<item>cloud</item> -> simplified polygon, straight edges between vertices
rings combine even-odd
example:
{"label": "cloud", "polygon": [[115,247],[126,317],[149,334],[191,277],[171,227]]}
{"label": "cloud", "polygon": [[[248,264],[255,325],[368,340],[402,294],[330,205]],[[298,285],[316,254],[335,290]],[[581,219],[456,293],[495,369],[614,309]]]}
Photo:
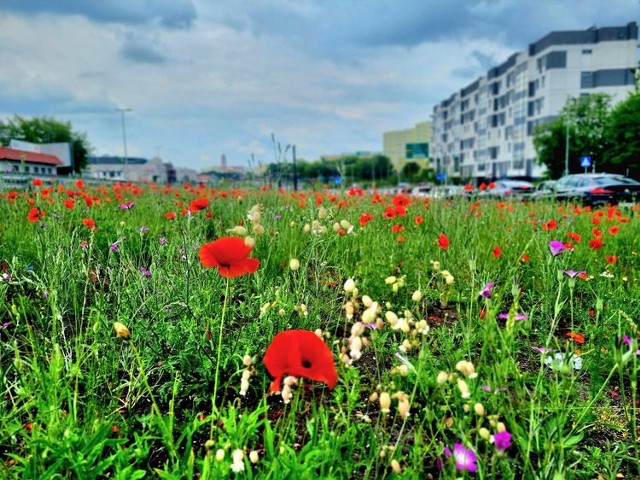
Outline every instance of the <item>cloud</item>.
{"label": "cloud", "polygon": [[168,60],[157,38],[152,38],[147,34],[129,32],[126,36],[121,48],[121,53],[124,58],[135,63],[159,64],[163,64]]}
{"label": "cloud", "polygon": [[44,1],[0,0],[0,118],[11,114],[52,116],[71,121],[75,129],[86,133],[98,154],[122,154],[121,120],[114,107],[132,108],[126,116],[128,147],[131,155],[154,156],[159,148],[163,159],[198,168],[217,162],[224,151],[230,164],[244,164],[252,155],[262,163],[273,160],[272,133],[284,144],[296,144],[299,157],[314,160],[322,155],[360,150],[381,151],[383,132],[407,128],[431,118],[432,107],[552,30],[584,29],[597,22],[600,26],[627,24],[637,12],[636,0],[619,0],[614,10],[598,0],[567,0],[560,2],[525,0],[404,0],[398,3],[385,0],[235,0],[231,2],[198,2],[197,12],[191,0],[106,0],[99,2],[68,0]]}
{"label": "cloud", "polygon": [[157,24],[169,28],[190,28],[197,17],[197,12],[192,0],[107,0],[95,1],[61,0],[4,0],[0,5],[0,11],[8,11],[27,16],[39,14],[70,15],[79,15],[97,23],[112,22],[130,24]]}

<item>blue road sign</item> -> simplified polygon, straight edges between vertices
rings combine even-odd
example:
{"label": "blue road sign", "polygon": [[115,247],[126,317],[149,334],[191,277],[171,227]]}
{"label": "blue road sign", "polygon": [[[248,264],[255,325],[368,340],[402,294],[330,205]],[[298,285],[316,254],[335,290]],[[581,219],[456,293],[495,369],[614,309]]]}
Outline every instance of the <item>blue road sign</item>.
{"label": "blue road sign", "polygon": [[589,156],[584,156],[580,157],[580,166],[583,168],[587,168],[591,167],[591,157]]}
{"label": "blue road sign", "polygon": [[436,180],[441,181],[441,182],[446,181],[447,177],[445,173],[437,173],[436,176]]}

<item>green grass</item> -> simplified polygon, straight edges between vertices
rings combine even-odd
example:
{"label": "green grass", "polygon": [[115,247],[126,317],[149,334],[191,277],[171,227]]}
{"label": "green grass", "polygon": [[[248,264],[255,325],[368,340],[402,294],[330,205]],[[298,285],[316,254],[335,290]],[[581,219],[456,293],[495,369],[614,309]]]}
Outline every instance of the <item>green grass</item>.
{"label": "green grass", "polygon": [[[0,320],[0,372],[3,381],[0,408],[0,478],[292,478],[612,478],[640,476],[637,378],[640,357],[635,354],[640,313],[639,215],[636,209],[588,211],[571,205],[461,200],[408,203],[404,216],[383,217],[394,196],[307,191],[298,193],[252,188],[159,187],[142,185],[48,187],[0,197]],[[320,330],[333,353],[340,380],[333,390],[320,383],[301,379],[286,404],[280,394],[268,394],[271,380],[261,360],[274,335],[286,329]],[[226,235],[240,224],[256,242],[251,255],[261,261],[256,273],[227,280],[199,263],[199,246]],[[444,451],[462,443],[477,456],[477,472],[460,471]],[[554,258],[547,247],[550,240],[568,241],[567,232],[579,233],[581,240]],[[490,438],[502,429],[512,433],[510,448],[499,453]],[[192,214],[180,213],[194,199],[208,197],[210,206]],[[41,222],[27,222],[30,207],[46,211]],[[116,337],[114,321],[129,327],[130,339]],[[356,322],[377,320],[384,326],[352,330]],[[596,251],[588,245],[600,230],[604,246]],[[586,270],[586,279],[566,276],[564,269]],[[553,369],[546,362],[563,352],[566,360]],[[437,247],[441,232],[451,241],[447,251]],[[479,295],[488,282],[495,282],[490,299]],[[252,221],[246,214],[259,204],[260,222]],[[243,371],[250,370],[248,389],[241,393]],[[75,199],[74,209],[64,207],[68,189]],[[354,330],[362,349],[352,356]],[[364,212],[374,216],[364,227],[358,221]],[[379,400],[389,394],[389,412],[384,412]],[[356,291],[343,290],[347,279],[354,280]],[[83,225],[83,217],[95,220],[94,230]],[[118,207],[127,200],[136,202],[131,210]],[[301,262],[298,270],[288,268],[293,257]],[[472,362],[474,376],[458,362]],[[550,219],[558,223],[551,231],[543,227]],[[172,221],[164,217],[169,210],[178,213]],[[633,341],[633,350],[622,339],[624,334]],[[531,347],[554,349],[545,355]],[[525,320],[513,321],[516,313],[527,315]]]}

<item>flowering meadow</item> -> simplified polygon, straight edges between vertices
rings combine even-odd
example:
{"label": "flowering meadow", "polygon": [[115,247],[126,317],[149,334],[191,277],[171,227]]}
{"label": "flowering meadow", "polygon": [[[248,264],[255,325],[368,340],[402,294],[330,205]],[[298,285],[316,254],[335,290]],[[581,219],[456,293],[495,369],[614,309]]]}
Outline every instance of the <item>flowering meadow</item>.
{"label": "flowering meadow", "polygon": [[133,184],[86,185],[82,180],[54,185],[35,179],[27,190],[0,192],[0,371],[3,379],[0,407],[0,478],[220,479],[517,478],[562,479],[639,478],[640,468],[637,376],[640,366],[638,323],[640,316],[640,213],[637,206],[590,209],[579,205],[490,199],[479,196],[432,200],[383,191],[331,190],[313,184],[298,192],[266,187]]}

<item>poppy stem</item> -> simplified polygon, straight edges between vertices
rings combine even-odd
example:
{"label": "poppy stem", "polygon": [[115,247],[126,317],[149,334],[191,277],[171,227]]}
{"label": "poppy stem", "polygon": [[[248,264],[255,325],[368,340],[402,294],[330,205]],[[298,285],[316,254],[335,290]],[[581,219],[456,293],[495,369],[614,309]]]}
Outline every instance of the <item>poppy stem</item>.
{"label": "poppy stem", "polygon": [[230,279],[226,277],[226,288],[219,328],[216,363],[213,394],[212,399],[212,417],[211,436],[213,433],[213,424],[214,414],[217,410],[217,406],[216,404],[219,379],[219,372],[221,353],[224,322],[226,315],[228,300],[230,293]]}

